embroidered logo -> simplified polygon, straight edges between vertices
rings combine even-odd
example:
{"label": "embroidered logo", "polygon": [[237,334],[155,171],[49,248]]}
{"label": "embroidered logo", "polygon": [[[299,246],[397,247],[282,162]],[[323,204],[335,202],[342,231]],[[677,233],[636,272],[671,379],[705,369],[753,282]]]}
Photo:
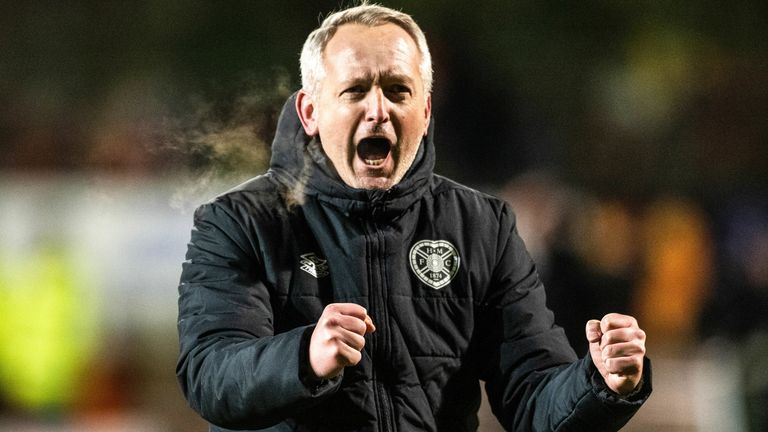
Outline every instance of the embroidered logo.
{"label": "embroidered logo", "polygon": [[300,256],[300,269],[308,273],[318,279],[329,275],[329,268],[326,260],[319,257],[314,253],[307,253]]}
{"label": "embroidered logo", "polygon": [[443,240],[421,240],[414,244],[410,250],[409,256],[411,269],[420,280],[429,286],[435,289],[439,289],[445,286],[454,278],[458,271],[460,264],[460,258],[456,249],[450,242]]}

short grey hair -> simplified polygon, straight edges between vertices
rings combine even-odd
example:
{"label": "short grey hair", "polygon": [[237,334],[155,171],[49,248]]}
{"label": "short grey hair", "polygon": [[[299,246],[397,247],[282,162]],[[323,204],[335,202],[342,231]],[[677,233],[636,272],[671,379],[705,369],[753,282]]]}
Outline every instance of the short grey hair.
{"label": "short grey hair", "polygon": [[345,24],[360,24],[372,27],[390,23],[397,25],[406,31],[415,41],[421,56],[419,68],[426,95],[431,94],[433,76],[431,57],[424,33],[410,15],[376,4],[369,4],[364,1],[360,5],[336,12],[325,18],[319,27],[312,32],[304,43],[300,58],[300,68],[303,88],[310,93],[316,92],[325,74],[323,59],[324,50],[338,28]]}

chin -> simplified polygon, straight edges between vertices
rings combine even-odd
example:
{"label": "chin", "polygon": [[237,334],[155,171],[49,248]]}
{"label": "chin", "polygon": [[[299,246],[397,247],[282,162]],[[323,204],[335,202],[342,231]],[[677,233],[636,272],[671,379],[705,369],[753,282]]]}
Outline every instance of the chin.
{"label": "chin", "polygon": [[396,183],[391,180],[393,179],[385,178],[357,178],[358,189],[363,189],[372,190],[376,189],[383,190],[388,190]]}

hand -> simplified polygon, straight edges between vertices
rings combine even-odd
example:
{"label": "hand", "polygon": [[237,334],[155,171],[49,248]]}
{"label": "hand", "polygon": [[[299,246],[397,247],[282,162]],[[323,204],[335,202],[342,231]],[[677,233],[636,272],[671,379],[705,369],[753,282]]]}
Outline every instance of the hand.
{"label": "hand", "polygon": [[309,347],[309,360],[311,368],[316,377],[320,379],[326,379],[334,377],[340,374],[344,367],[357,364],[362,358],[361,352],[365,343],[364,335],[375,331],[375,327],[363,306],[351,303],[334,303],[327,306],[323,311],[311,336]]}
{"label": "hand", "polygon": [[586,327],[586,335],[589,342],[589,349],[593,362],[610,389],[621,395],[628,394],[636,388],[642,376],[643,368],[643,361],[646,351],[645,346],[646,334],[638,325],[636,319],[631,316],[612,313],[604,316],[601,321],[595,320],[588,321]]}

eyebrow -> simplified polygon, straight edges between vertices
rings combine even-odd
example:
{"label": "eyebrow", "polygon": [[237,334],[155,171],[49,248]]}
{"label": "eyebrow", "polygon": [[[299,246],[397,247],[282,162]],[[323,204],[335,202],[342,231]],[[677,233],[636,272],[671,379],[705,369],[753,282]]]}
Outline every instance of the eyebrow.
{"label": "eyebrow", "polygon": [[[341,81],[341,84],[345,85],[349,85],[364,82],[370,82],[374,80],[376,74],[367,72],[360,75],[353,75]],[[405,74],[385,72],[381,74],[381,79],[384,81],[394,81],[403,82],[407,83],[412,84],[414,80],[411,76]]]}

